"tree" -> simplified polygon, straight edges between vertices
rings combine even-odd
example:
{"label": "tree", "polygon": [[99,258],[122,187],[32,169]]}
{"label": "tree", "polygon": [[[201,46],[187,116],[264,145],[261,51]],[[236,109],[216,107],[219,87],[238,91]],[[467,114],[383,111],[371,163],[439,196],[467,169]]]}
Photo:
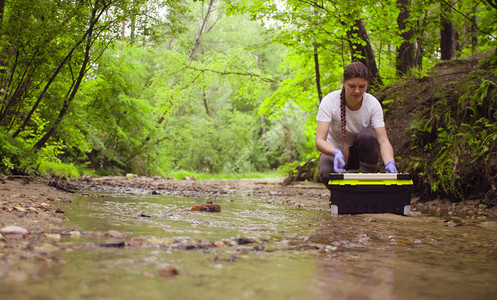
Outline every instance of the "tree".
{"label": "tree", "polygon": [[451,60],[456,58],[456,31],[455,24],[451,20],[452,6],[456,2],[452,1],[449,3],[442,2],[441,7],[442,5],[441,24],[440,38],[441,60]]}
{"label": "tree", "polygon": [[397,71],[400,76],[407,74],[409,70],[417,65],[417,62],[415,58],[415,43],[412,41],[413,37],[413,31],[412,27],[409,23],[410,16],[410,12],[411,0],[398,0],[397,4],[400,10],[397,20],[397,24],[400,31],[400,34],[403,40],[397,51],[396,66]]}

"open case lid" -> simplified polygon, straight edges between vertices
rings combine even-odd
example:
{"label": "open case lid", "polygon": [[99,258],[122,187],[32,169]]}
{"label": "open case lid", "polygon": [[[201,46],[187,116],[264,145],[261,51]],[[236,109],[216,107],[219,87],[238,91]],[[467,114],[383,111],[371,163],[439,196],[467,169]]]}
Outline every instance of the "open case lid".
{"label": "open case lid", "polygon": [[329,185],[413,185],[410,175],[405,173],[332,173],[329,181]]}

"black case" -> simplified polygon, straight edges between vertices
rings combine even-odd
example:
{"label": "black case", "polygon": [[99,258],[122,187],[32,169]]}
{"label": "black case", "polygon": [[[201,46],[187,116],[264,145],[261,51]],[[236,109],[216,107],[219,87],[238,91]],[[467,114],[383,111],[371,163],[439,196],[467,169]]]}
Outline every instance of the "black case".
{"label": "black case", "polygon": [[387,174],[383,173],[337,173],[331,175],[329,183],[331,190],[330,205],[331,215],[344,214],[383,213],[389,213],[405,215],[410,215],[411,195],[411,191],[413,183],[408,174],[394,173]]}

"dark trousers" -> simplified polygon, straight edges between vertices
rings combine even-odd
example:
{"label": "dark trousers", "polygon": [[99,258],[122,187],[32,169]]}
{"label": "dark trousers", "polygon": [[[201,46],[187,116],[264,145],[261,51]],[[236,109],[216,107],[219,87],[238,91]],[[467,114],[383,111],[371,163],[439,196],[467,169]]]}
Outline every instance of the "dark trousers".
{"label": "dark trousers", "polygon": [[[359,172],[370,173],[377,172],[378,166],[377,168],[379,153],[379,144],[374,130],[370,128],[365,128],[360,131],[354,144],[349,147],[349,159],[345,170],[358,170]],[[334,173],[334,156],[329,156],[321,153],[318,164],[319,172],[322,181],[328,189],[330,189],[328,182],[331,173]]]}

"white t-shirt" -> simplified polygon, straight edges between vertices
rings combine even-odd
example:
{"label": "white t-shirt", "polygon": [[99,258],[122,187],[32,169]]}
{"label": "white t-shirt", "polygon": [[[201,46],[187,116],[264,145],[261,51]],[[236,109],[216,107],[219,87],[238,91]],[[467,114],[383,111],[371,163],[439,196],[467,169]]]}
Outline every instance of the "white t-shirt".
{"label": "white t-shirt", "polygon": [[[362,105],[360,109],[356,111],[351,111],[346,106],[346,137],[347,143],[351,146],[355,141],[359,132],[363,129],[371,126],[372,128],[385,127],[382,108],[380,103],[375,97],[368,93],[364,93]],[[326,141],[336,148],[341,149],[342,147],[341,121],[340,102],[340,96],[341,90],[337,90],[332,92],[325,96],[321,102],[317,116],[317,121],[328,122],[332,122],[327,137]]]}

